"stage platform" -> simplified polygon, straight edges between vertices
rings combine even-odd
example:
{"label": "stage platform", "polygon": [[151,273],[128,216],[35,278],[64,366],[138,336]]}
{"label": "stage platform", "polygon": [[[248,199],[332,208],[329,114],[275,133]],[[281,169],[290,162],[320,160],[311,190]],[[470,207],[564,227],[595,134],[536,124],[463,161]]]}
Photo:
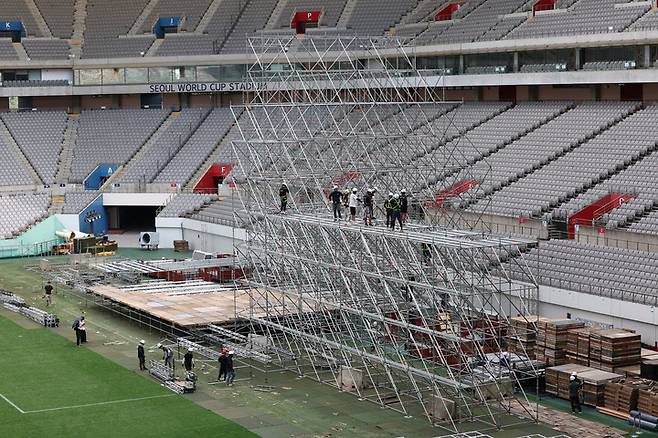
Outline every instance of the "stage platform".
{"label": "stage platform", "polygon": [[[91,286],[87,290],[97,296],[123,305],[135,310],[183,328],[189,328],[213,323],[218,324],[246,318],[249,314],[251,296],[247,289],[234,288],[200,280],[184,282],[152,281],[136,285],[125,286],[103,285]],[[296,306],[290,299],[274,292],[269,292],[269,301],[279,306],[285,306],[290,313],[295,312]],[[267,316],[259,312],[260,306],[254,306],[254,312],[250,316],[259,317]],[[257,292],[259,299],[265,297],[265,293]]]}

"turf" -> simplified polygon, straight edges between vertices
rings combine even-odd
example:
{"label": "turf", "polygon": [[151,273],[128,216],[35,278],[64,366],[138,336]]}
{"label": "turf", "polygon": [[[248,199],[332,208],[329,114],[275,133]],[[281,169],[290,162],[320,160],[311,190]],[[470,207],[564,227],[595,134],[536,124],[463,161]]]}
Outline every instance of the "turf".
{"label": "turf", "polygon": [[16,438],[63,437],[180,437],[207,437],[216,436],[239,437],[256,437],[253,433],[180,396],[176,395],[145,377],[130,371],[85,348],[81,348],[45,328],[25,329],[0,316],[0,368],[1,372],[0,393],[25,413],[20,412],[6,400],[0,397],[0,436]]}

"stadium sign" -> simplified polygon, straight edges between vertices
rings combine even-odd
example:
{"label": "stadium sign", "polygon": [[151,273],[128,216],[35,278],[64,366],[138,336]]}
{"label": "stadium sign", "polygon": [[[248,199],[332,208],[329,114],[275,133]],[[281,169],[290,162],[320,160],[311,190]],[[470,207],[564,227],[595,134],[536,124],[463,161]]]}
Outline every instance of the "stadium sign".
{"label": "stadium sign", "polygon": [[163,84],[150,84],[149,89],[151,93],[203,93],[226,92],[236,92],[262,90],[268,88],[265,82],[255,84],[248,82],[203,82],[201,83],[179,83],[173,84],[169,83]]}

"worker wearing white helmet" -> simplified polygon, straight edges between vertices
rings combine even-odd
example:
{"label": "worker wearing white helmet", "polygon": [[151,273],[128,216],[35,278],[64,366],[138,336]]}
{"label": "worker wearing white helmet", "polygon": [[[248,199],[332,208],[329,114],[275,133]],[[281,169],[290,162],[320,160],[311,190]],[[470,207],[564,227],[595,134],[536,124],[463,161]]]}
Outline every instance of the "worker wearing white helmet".
{"label": "worker wearing white helmet", "polygon": [[396,193],[393,198],[390,202],[391,215],[390,226],[392,231],[395,231],[395,226],[396,220],[400,225],[401,232],[403,226],[400,215],[400,195]]}
{"label": "worker wearing white helmet", "polygon": [[139,364],[140,371],[142,371],[146,370],[145,361],[145,350],[144,348],[145,342],[144,340],[140,340],[138,345],[137,348],[137,353]]}
{"label": "worker wearing white helmet", "polygon": [[234,357],[234,351],[229,351],[228,353],[226,365],[226,382],[227,386],[233,386],[233,382],[235,378]]}
{"label": "worker wearing white helmet", "polygon": [[355,222],[356,218],[356,213],[359,200],[357,194],[357,189],[353,187],[352,192],[349,196],[350,221],[351,222]]}
{"label": "worker wearing white helmet", "polygon": [[386,228],[390,227],[391,220],[392,214],[391,206],[391,202],[393,199],[393,193],[389,191],[387,199],[385,199],[384,203],[384,207],[386,214]]}
{"label": "worker wearing white helmet", "polygon": [[193,370],[194,364],[194,357],[193,353],[194,349],[193,348],[189,348],[183,358],[183,363],[184,367],[187,372],[191,372]]}
{"label": "worker wearing white helmet", "polygon": [[582,411],[580,401],[580,394],[582,383],[575,372],[573,372],[570,377],[569,388],[569,397],[571,405],[572,413],[581,413]]}

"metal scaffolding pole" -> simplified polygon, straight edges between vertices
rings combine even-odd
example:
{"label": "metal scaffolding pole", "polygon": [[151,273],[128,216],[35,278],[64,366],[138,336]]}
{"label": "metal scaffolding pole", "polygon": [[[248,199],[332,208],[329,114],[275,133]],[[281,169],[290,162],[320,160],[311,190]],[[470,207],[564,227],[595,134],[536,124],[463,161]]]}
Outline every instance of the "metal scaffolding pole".
{"label": "metal scaffolding pole", "polygon": [[[254,86],[245,97],[245,105],[233,109],[241,138],[232,143],[234,166],[231,176],[237,205],[236,222],[247,230],[246,241],[235,247],[250,269],[251,307],[242,317],[251,321],[253,331],[264,335],[273,346],[290,354],[277,357],[289,369],[408,415],[421,415],[455,433],[461,421],[476,421],[494,428],[502,427],[501,413],[509,413],[511,400],[523,406],[529,419],[536,422],[536,412],[525,393],[523,381],[536,375],[535,364],[528,360],[522,370],[490,365],[507,347],[509,339],[520,334],[511,330],[509,318],[529,315],[536,308],[537,286],[532,277],[521,283],[512,282],[506,272],[506,263],[525,265],[522,252],[535,241],[474,231],[474,224],[462,216],[459,204],[479,196],[477,183],[466,193],[451,194],[451,209],[436,201],[454,184],[447,176],[468,171],[468,157],[462,152],[468,142],[461,102],[447,101],[440,81],[431,83],[417,70],[414,49],[398,38],[332,37],[305,38],[264,36],[249,39],[248,45],[256,60],[247,73]],[[369,189],[375,192],[374,216],[383,216],[382,203],[387,192],[400,193],[404,188],[409,194],[409,216],[402,231],[392,231],[376,217],[372,226],[361,222],[364,197]],[[356,221],[335,220],[328,196],[334,186],[356,192],[360,202]]]}

